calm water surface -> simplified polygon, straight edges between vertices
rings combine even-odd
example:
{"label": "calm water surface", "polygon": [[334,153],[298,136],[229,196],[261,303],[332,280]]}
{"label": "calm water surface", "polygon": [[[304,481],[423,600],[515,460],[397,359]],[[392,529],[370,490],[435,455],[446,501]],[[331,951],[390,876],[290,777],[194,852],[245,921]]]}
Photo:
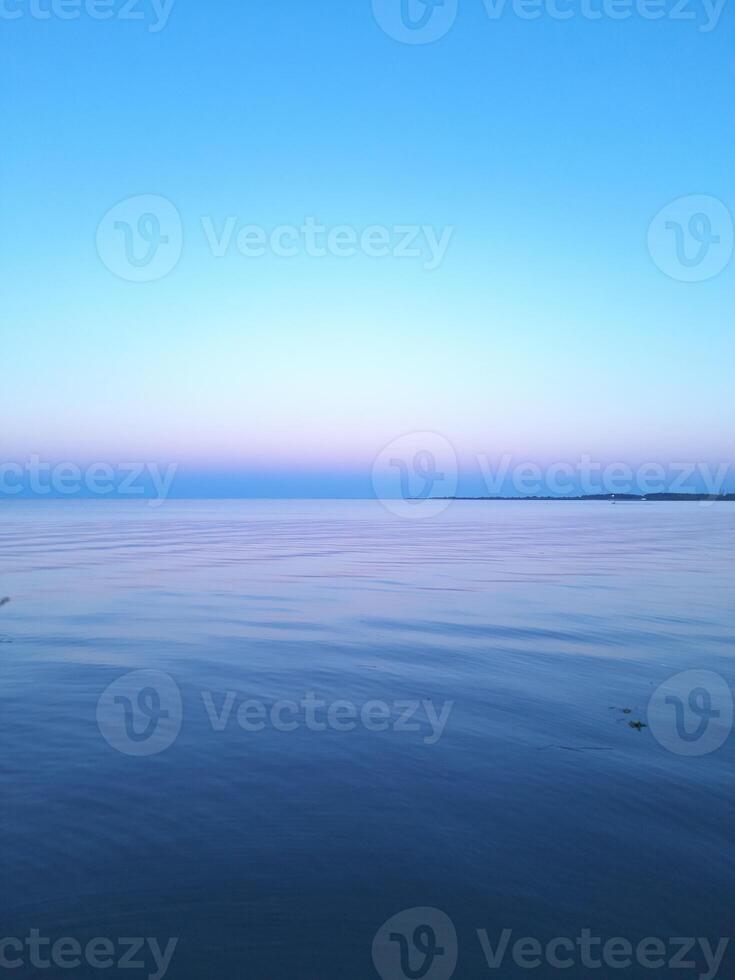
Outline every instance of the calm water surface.
{"label": "calm water surface", "polygon": [[[377,977],[370,949],[379,926],[401,910],[424,906],[442,909],[457,927],[459,978],[589,976],[582,968],[489,971],[476,933],[572,937],[586,927],[603,937],[729,936],[735,927],[735,734],[718,750],[694,759],[676,753],[627,721],[646,718],[649,699],[660,683],[681,670],[714,670],[733,686],[735,505],[457,502],[435,520],[402,522],[368,502],[254,502],[133,504],[71,503],[3,504],[0,514],[0,593],[13,599],[0,610],[0,748],[2,872],[0,936],[99,937],[180,937],[167,977],[344,980]],[[101,735],[97,702],[112,682],[138,669],[167,673],[181,696],[181,729],[167,749],[145,756],[130,755],[123,703],[103,698],[101,724],[120,722],[118,746]],[[310,692],[321,701],[388,705],[383,731],[322,729],[286,712],[296,729],[248,731],[236,719],[242,701],[258,701],[267,717],[277,701],[301,702]],[[402,702],[454,703],[443,731],[433,729],[423,706],[401,731]],[[213,727],[206,701],[220,713],[231,691],[232,713]],[[112,976],[118,970],[81,969],[45,975]],[[630,968],[616,976],[664,975]],[[735,951],[728,951],[725,974],[733,975]],[[8,976],[38,976],[26,965]],[[151,970],[118,971],[134,978]]]}

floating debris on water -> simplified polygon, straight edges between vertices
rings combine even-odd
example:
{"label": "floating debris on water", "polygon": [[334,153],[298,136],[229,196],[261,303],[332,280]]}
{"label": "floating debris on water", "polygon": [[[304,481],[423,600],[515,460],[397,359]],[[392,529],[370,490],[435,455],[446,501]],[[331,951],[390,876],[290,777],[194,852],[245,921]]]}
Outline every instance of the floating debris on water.
{"label": "floating debris on water", "polygon": [[[648,725],[642,721],[638,720],[628,720],[628,726],[638,731],[642,731],[643,729],[648,727]],[[632,714],[634,709],[627,707],[610,706],[609,710],[620,712],[624,715],[627,716]],[[617,719],[618,723],[626,720],[622,717]]]}

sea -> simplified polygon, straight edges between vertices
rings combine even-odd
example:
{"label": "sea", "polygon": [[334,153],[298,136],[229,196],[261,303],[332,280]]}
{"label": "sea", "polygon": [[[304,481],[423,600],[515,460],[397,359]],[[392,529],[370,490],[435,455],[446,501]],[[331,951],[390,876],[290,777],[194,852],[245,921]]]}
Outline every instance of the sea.
{"label": "sea", "polygon": [[0,628],[0,976],[207,980],[475,980],[481,978],[735,977],[735,772],[733,720],[735,608],[735,503],[454,501],[427,517],[397,514],[377,501],[170,501],[163,503],[77,501],[3,501],[0,512]]}

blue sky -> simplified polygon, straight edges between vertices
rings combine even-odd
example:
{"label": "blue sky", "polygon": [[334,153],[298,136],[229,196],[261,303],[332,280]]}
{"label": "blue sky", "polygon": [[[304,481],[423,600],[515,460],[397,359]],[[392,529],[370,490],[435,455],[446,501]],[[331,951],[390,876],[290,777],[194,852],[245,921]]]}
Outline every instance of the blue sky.
{"label": "blue sky", "polygon": [[[732,445],[733,265],[726,253],[704,281],[684,282],[665,256],[659,269],[647,246],[648,225],[671,200],[702,194],[734,211],[732,11],[725,8],[711,30],[705,7],[690,0],[691,20],[676,19],[674,0],[663,0],[664,18],[588,19],[574,2],[570,19],[522,19],[510,8],[493,20],[481,0],[460,0],[452,29],[432,44],[402,44],[383,31],[368,0],[175,2],[161,31],[151,6],[139,0],[143,20],[115,17],[38,18],[23,0],[4,0],[0,29],[3,51],[2,262],[4,314],[3,455],[4,459],[177,461],[192,493],[206,496],[235,485],[244,495],[355,494],[367,485],[373,460],[386,444],[407,432],[431,430],[447,438],[461,459],[504,454],[545,464],[589,453],[603,461],[729,460]],[[104,217],[120,201],[145,196],[170,201],[181,220],[181,254],[169,274],[145,283],[126,280],[104,249],[121,230]],[[297,231],[310,216],[329,229],[382,227],[394,249],[399,228],[415,226],[452,234],[438,267],[427,269],[428,247],[421,236],[418,256],[308,255]],[[289,228],[298,255],[243,256],[232,240],[222,256],[214,255],[201,220],[220,231],[229,217],[236,227]]]}

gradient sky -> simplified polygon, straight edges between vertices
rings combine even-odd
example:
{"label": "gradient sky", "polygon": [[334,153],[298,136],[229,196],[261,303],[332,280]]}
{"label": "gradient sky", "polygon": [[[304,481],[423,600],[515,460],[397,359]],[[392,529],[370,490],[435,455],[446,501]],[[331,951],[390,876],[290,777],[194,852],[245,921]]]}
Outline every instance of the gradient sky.
{"label": "gradient sky", "polygon": [[[435,44],[403,45],[380,30],[368,0],[217,0],[216,4],[177,0],[165,29],[153,34],[145,21],[18,17],[0,21],[4,132],[1,176],[3,313],[2,456],[6,459],[177,461],[195,494],[351,495],[366,488],[373,459],[386,443],[407,432],[433,430],[449,438],[462,460],[478,453],[548,462],[589,454],[607,461],[729,460],[733,442],[733,269],[700,284],[676,281],[658,270],[645,246],[648,223],[670,200],[692,194],[713,195],[735,212],[733,10],[725,10],[715,30],[704,32],[692,20],[522,19],[509,12],[493,22],[479,0],[461,0],[454,28]],[[201,226],[202,216],[264,226],[299,225],[311,214],[328,225],[453,225],[453,239],[441,267],[428,272],[416,258],[212,256]],[[114,276],[96,254],[95,235],[102,217],[118,201],[141,194],[163,195],[178,207],[184,227],[184,254],[175,269],[161,281],[134,284]]]}

